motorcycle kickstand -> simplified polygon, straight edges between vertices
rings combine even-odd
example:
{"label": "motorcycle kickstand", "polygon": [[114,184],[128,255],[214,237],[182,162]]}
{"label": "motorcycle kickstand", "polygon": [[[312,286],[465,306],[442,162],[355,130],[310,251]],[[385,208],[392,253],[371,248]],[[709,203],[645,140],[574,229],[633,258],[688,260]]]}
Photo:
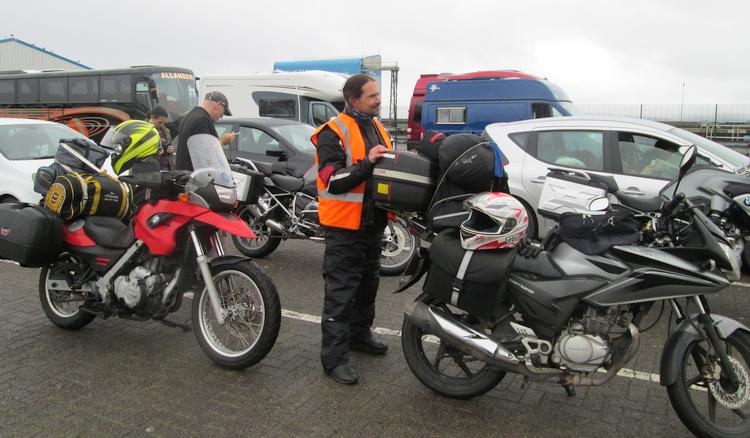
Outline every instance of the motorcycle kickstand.
{"label": "motorcycle kickstand", "polygon": [[530,378],[526,376],[524,376],[523,379],[521,386],[521,390],[525,389],[529,382],[530,382]]}
{"label": "motorcycle kickstand", "polygon": [[184,332],[188,332],[192,330],[191,322],[192,318],[188,318],[185,322],[181,324],[176,322],[165,319],[160,319],[156,321],[169,327],[180,328]]}
{"label": "motorcycle kickstand", "polygon": [[576,396],[576,394],[575,387],[572,385],[563,385],[564,388],[568,397],[572,397]]}

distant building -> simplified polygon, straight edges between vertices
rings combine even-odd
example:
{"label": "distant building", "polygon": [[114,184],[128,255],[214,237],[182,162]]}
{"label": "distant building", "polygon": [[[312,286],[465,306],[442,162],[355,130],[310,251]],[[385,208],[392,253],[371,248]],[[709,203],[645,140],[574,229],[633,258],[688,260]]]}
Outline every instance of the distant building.
{"label": "distant building", "polygon": [[382,63],[380,54],[379,55],[355,58],[344,58],[322,59],[306,60],[284,61],[279,61],[275,62],[273,67],[274,71],[300,72],[314,70],[319,70],[350,75],[364,73],[373,76],[380,83],[381,73],[380,68]]}
{"label": "distant building", "polygon": [[90,67],[45,49],[11,36],[10,38],[0,39],[0,71],[47,70],[90,70]]}

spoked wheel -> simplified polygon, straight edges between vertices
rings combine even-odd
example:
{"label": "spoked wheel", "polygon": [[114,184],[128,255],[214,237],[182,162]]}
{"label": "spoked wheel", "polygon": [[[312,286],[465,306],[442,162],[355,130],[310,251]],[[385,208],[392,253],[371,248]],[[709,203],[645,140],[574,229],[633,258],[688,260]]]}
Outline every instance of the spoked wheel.
{"label": "spoked wheel", "polygon": [[672,405],[682,421],[692,433],[702,437],[750,437],[750,335],[737,331],[725,340],[731,366],[739,378],[739,385],[733,385],[721,376],[719,361],[714,351],[705,340],[696,340],[673,359],[681,361],[681,368],[676,382],[667,388]]}
{"label": "spoked wheel", "polygon": [[[89,292],[68,290],[70,282],[76,282],[83,274],[84,267],[74,257],[65,257],[58,262],[41,270],[39,281],[39,294],[42,307],[49,320],[59,327],[70,330],[74,330],[84,327],[95,318],[94,314],[83,311],[79,308],[93,297]],[[58,285],[59,289],[48,287],[48,283]]]}
{"label": "spoked wheel", "polygon": [[244,238],[233,235],[232,239],[237,249],[243,254],[249,257],[256,258],[261,258],[270,254],[280,245],[281,239],[278,233],[271,230],[263,223],[257,222],[247,208],[238,213],[242,219],[246,221],[256,235],[255,239]]}
{"label": "spoked wheel", "polygon": [[[485,393],[495,387],[504,377],[506,373],[493,368],[489,365],[470,356],[447,344],[442,340],[424,331],[405,318],[402,329],[402,347],[407,364],[418,379],[426,386],[435,392],[446,397],[461,399],[468,399]],[[433,298],[423,293],[417,300],[428,305],[438,305]],[[461,314],[454,311],[446,305],[439,305],[442,309],[460,318]]]}
{"label": "spoked wheel", "polygon": [[406,225],[401,219],[396,220],[389,220],[384,232],[380,262],[381,267],[379,272],[383,275],[397,275],[404,271],[412,258],[418,249],[419,241],[417,237],[410,233]]}
{"label": "spoked wheel", "polygon": [[270,278],[256,263],[248,260],[235,264],[222,266],[212,271],[213,277],[225,316],[223,321],[217,320],[210,302],[209,295],[205,287],[193,301],[192,314],[195,335],[203,351],[215,362],[228,368],[241,369],[251,366],[263,359],[270,351],[274,344],[280,328],[281,308],[277,291]]}

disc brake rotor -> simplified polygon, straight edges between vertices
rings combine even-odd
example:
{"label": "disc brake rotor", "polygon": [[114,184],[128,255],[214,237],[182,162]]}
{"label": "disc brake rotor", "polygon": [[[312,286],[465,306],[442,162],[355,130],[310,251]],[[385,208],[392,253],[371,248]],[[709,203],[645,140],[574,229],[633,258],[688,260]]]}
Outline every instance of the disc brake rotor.
{"label": "disc brake rotor", "polygon": [[389,238],[384,238],[382,256],[388,257],[392,257],[402,252],[404,249],[406,243],[406,239],[404,238],[403,233],[400,229],[394,227],[393,231]]}
{"label": "disc brake rotor", "polygon": [[730,365],[739,379],[738,389],[735,392],[729,393],[724,389],[719,381],[713,381],[709,383],[709,390],[719,404],[727,408],[735,410],[741,408],[750,398],[750,388],[748,385],[750,379],[747,372],[740,362],[735,357],[729,357]]}

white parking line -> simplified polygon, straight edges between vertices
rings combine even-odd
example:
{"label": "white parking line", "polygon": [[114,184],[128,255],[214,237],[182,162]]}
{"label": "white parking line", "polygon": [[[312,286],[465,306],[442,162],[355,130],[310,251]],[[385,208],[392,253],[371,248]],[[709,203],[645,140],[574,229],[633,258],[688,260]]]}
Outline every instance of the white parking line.
{"label": "white parking line", "polygon": [[[646,381],[654,383],[659,383],[660,379],[658,374],[644,372],[623,368],[618,372],[617,376],[628,378]],[[282,312],[282,316],[293,319],[318,324],[320,324],[321,318],[320,316],[310,315],[283,309]],[[401,331],[378,327],[372,328],[372,331],[377,334],[399,337],[401,336]]]}

